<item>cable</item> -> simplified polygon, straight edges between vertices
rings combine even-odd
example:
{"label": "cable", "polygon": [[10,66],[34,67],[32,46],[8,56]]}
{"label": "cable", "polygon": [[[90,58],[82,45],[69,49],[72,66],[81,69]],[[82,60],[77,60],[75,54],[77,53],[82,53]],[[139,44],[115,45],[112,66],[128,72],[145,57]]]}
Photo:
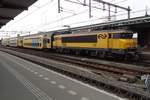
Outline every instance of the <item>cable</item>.
{"label": "cable", "polygon": [[123,0],[121,1],[114,4],[117,4],[122,3],[127,1],[129,0]]}
{"label": "cable", "polygon": [[[82,3],[75,2],[70,0],[65,0],[65,1],[76,4],[80,5],[89,6],[89,5],[86,4],[86,5]],[[91,6],[93,8],[104,10],[103,8],[100,8],[95,6]],[[106,10],[104,11],[109,11],[109,9],[104,9]],[[111,11],[110,9],[110,12],[114,12],[115,14],[115,11]]]}
{"label": "cable", "polygon": [[[117,4],[128,1],[129,0],[121,0],[123,1],[116,2],[113,4]],[[116,1],[114,0],[110,0],[112,1],[108,1],[111,2]]]}
{"label": "cable", "polygon": [[[61,18],[60,19],[51,21],[45,24],[43,24],[36,26],[37,28],[38,27],[45,25],[50,25],[57,22],[61,20],[63,20],[76,16],[80,14],[82,14],[88,11],[88,9],[85,10],[80,12],[75,15],[71,15]],[[35,26],[34,26],[32,27],[31,28],[36,27]]]}
{"label": "cable", "polygon": [[[39,27],[40,27],[40,26],[44,27],[48,25],[50,25],[56,22],[60,21],[73,17],[77,15],[82,14],[88,11],[88,8],[87,10],[80,12],[79,13],[75,15],[75,14],[69,16],[63,17],[65,18],[60,18],[60,19],[49,22],[45,24],[34,26],[30,28]],[[29,27],[28,29],[30,29]],[[43,25],[44,25],[45,26],[43,26]]]}
{"label": "cable", "polygon": [[[15,24],[19,22],[25,18],[26,18],[37,11],[46,6],[52,3],[54,1],[52,0],[48,2],[47,2],[41,6],[39,7],[35,6],[33,7],[39,8],[34,10],[33,11],[21,18],[17,20],[14,20],[15,23],[10,24],[12,25]],[[7,26],[8,27],[11,25]]]}
{"label": "cable", "polygon": [[[77,24],[89,22],[89,20],[88,21],[84,21],[72,23],[68,24],[69,26]],[[91,20],[90,21],[96,21],[102,19],[107,19],[109,17],[107,16],[103,16],[103,17]],[[136,13],[146,11],[144,10],[139,10],[135,11],[130,13]],[[117,17],[122,16],[127,14],[125,13],[117,15]],[[61,25],[57,25],[59,26],[52,27],[53,28],[59,27]],[[111,17],[114,16],[113,14]],[[150,11],[150,9],[147,10]],[[51,26],[50,28],[51,29]]]}
{"label": "cable", "polygon": [[[56,1],[51,7],[51,8],[58,3]],[[40,9],[44,7],[42,5]],[[44,5],[47,6],[45,5],[49,5],[45,3]],[[34,12],[33,11],[33,13],[34,13]],[[16,24],[16,23],[15,22],[15,24]]]}
{"label": "cable", "polygon": [[76,15],[76,13],[72,10],[67,9],[63,7],[62,8],[62,12],[72,13],[72,14]]}
{"label": "cable", "polygon": [[[46,3],[40,7],[38,7],[39,9],[42,8],[42,7],[47,5],[49,3]],[[66,11],[64,11],[70,13],[72,12]],[[26,15],[29,16],[31,14]],[[75,13],[72,14],[75,15]],[[63,17],[62,20],[64,20]],[[23,17],[24,18],[27,16]],[[50,3],[51,3],[51,2],[50,1]],[[99,7],[99,9],[100,9],[100,8]],[[102,8],[101,7],[101,9],[102,9]],[[31,13],[32,15],[32,12]],[[22,20],[22,19],[21,18],[21,20]],[[15,22],[15,24],[16,24],[16,23]]]}
{"label": "cable", "polygon": [[[59,24],[58,26],[52,27],[54,28],[60,26]],[[87,10],[89,9],[85,10],[86,13]],[[96,10],[96,9],[95,8],[95,10]],[[64,20],[65,20],[65,19],[64,18]],[[70,24],[69,23],[69,25],[70,25]]]}
{"label": "cable", "polygon": [[[138,10],[136,11],[131,12],[132,14],[142,12],[146,10]],[[89,20],[92,21],[93,21],[101,19],[105,19],[109,16],[105,16],[97,19]],[[70,25],[82,23],[87,22],[89,21],[81,21],[83,22],[79,22],[68,24]],[[120,14],[115,17],[126,15],[126,13],[122,13],[124,14]],[[150,9],[147,10],[150,11]],[[114,16],[113,14],[112,16]]]}
{"label": "cable", "polygon": [[[89,21],[94,21],[102,19],[106,19],[107,16],[102,17],[97,19],[95,19]],[[68,24],[71,25],[82,23],[89,22],[87,21],[81,21],[83,22],[79,22]],[[139,10],[131,12],[132,13],[136,13],[146,11],[144,10]],[[117,15],[117,17],[120,16],[126,15],[126,13],[121,14]],[[50,30],[51,29],[61,26],[59,25],[57,26],[51,28],[50,26]],[[147,10],[150,11],[150,9]],[[113,15],[112,14],[112,16],[113,16]]]}
{"label": "cable", "polygon": [[[58,21],[60,21],[65,20],[78,15],[83,13],[84,12],[80,12],[75,15],[70,15],[57,20],[51,21],[45,24],[42,24],[42,25],[42,27],[46,27],[45,26],[50,25],[57,22]],[[141,11],[134,11],[134,13],[143,12],[143,10]],[[35,26],[32,27],[30,28],[37,27],[41,26],[41,25],[39,25]],[[87,9],[85,12],[87,12],[89,10]],[[102,18],[98,18],[97,20],[101,19]],[[76,22],[75,24],[79,23],[80,22]],[[124,14],[120,14],[122,15],[126,14],[125,12]],[[123,0],[121,1],[125,1],[127,0]],[[95,18],[94,20],[96,20]],[[81,23],[83,23],[82,21]],[[144,11],[145,11],[145,10],[144,9]],[[133,12],[132,11],[132,13],[133,13]],[[72,24],[72,23],[71,22],[71,24]],[[73,24],[74,24],[74,23],[73,22]],[[44,25],[44,26],[43,26],[43,25]]]}

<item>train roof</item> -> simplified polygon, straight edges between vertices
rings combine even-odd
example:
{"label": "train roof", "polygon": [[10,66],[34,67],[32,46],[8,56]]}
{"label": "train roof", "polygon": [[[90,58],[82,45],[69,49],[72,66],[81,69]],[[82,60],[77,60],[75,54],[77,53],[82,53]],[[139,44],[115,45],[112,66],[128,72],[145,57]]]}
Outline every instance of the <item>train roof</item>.
{"label": "train roof", "polygon": [[90,31],[78,32],[74,32],[77,34],[92,33],[90,34],[95,33],[134,33],[130,30],[125,30],[121,29],[119,30],[107,30],[95,31]]}
{"label": "train roof", "polygon": [[32,38],[36,38],[43,37],[43,35],[39,34],[41,35],[37,34],[35,35],[29,36],[31,35],[23,37],[25,39]]}
{"label": "train roof", "polygon": [[81,32],[70,34],[59,34],[55,36],[73,36],[86,35],[94,35],[100,33],[113,33],[111,34],[120,33],[134,33],[132,31],[128,30],[105,30],[101,31],[95,31],[87,32],[89,31],[85,32]]}

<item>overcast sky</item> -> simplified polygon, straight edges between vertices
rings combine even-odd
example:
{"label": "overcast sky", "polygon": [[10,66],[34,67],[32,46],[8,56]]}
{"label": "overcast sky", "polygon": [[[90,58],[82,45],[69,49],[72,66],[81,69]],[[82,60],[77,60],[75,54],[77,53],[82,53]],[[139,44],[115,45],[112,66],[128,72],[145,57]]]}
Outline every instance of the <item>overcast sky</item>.
{"label": "overcast sky", "polygon": [[[23,12],[11,21],[5,26],[4,25],[0,31],[4,30],[5,31],[24,31],[20,34],[28,34],[28,31],[32,32],[29,34],[35,33],[39,31],[48,31],[65,28],[68,28],[63,26],[65,25],[69,25],[67,26],[74,27],[79,26],[93,24],[91,23],[96,23],[107,22],[108,20],[108,13],[107,11],[99,10],[101,9],[92,8],[92,18],[89,18],[88,9],[88,7],[71,3],[64,0],[60,0],[61,2],[61,6],[63,11],[60,13],[58,13],[57,2],[59,0],[38,0],[37,2],[30,7],[29,8],[28,10]],[[150,0],[103,0],[105,1],[113,3],[127,8],[129,5],[133,13],[131,13],[131,17],[144,16],[145,14],[146,9],[150,10]],[[115,12],[115,8],[111,7],[111,16],[113,16],[111,19],[111,21],[116,20],[127,18],[126,11],[118,9],[117,8],[117,13],[113,13]],[[0,34],[0,37],[9,37],[7,36],[13,37],[17,35],[19,33],[13,32],[11,34],[7,32]],[[96,7],[103,8],[103,5],[92,1],[92,6]],[[82,2],[85,0],[71,0],[76,2],[80,1]],[[105,6],[106,9],[108,9],[108,6]],[[86,0],[87,3],[87,5],[89,0]],[[148,14],[150,14],[150,11],[148,11]]]}

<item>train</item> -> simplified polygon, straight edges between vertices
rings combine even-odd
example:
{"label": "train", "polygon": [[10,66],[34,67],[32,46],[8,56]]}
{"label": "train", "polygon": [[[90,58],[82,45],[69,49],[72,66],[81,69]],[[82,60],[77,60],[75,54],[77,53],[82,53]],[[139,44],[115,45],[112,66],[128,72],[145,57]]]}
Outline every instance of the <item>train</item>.
{"label": "train", "polygon": [[134,34],[132,31],[126,30],[108,30],[104,31],[100,31],[86,32],[72,33],[72,32],[64,34],[60,32],[56,32],[52,33],[53,32],[48,32],[40,34],[24,36],[23,37],[19,36],[18,37],[2,39],[2,45],[5,46],[9,46],[22,48],[37,49],[44,50],[42,49],[47,49],[52,50],[56,52],[65,53],[69,53],[82,54],[100,57],[103,58],[108,57],[123,58],[128,59],[126,58],[131,59],[131,57],[137,59],[139,54],[138,47],[137,38],[134,38],[133,35]]}

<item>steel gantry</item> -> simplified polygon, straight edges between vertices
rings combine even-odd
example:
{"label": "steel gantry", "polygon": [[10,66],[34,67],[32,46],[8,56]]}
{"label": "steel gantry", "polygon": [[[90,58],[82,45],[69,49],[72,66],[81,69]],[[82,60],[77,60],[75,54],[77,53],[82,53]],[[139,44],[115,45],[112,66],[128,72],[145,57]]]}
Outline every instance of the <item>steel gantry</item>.
{"label": "steel gantry", "polygon": [[[104,11],[108,11],[108,20],[112,19],[111,18],[111,12],[117,13],[117,9],[121,9],[127,11],[128,13],[127,17],[128,15],[128,19],[130,19],[130,11],[131,11],[130,7],[126,8],[115,4],[111,3],[101,0],[88,0],[89,1],[87,2],[87,0],[80,1],[81,0],[73,0],[75,1],[71,0],[63,0],[65,1],[80,5],[87,6],[89,7],[89,18],[93,17],[92,16],[91,12],[92,14],[92,10],[90,9],[94,8],[99,9]],[[103,4],[103,7],[102,8],[94,6],[93,6],[91,2],[93,1],[96,2]],[[60,4],[60,0],[58,0],[58,13],[60,13],[62,8]],[[113,11],[112,12],[111,7],[115,8],[115,11]],[[106,9],[106,5],[108,8],[109,9]],[[88,3],[89,3],[90,4],[86,4]]]}

